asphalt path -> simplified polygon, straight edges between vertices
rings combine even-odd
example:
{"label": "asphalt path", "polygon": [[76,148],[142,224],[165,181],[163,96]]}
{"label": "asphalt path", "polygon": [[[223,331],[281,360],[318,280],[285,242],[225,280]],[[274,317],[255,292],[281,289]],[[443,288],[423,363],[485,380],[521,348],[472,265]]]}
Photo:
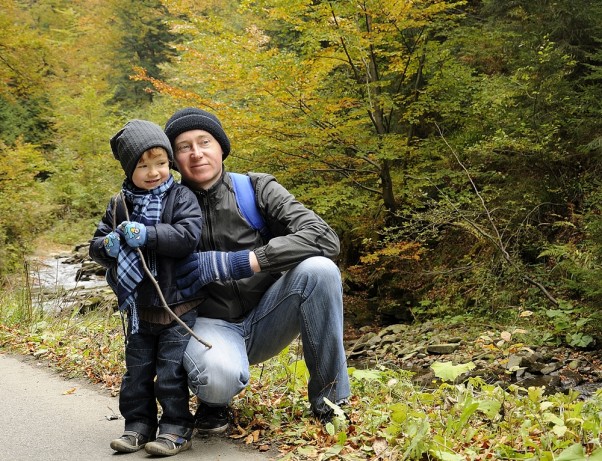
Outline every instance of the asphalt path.
{"label": "asphalt path", "polygon": [[[0,459],[8,461],[36,460],[55,461],[77,461],[158,459],[142,450],[131,454],[117,454],[108,446],[111,440],[120,436],[123,430],[123,420],[118,413],[118,398],[110,396],[108,392],[83,380],[65,379],[51,369],[43,362],[32,358],[0,354]],[[171,458],[175,460],[265,461],[275,457],[222,436],[194,437],[192,448]]]}

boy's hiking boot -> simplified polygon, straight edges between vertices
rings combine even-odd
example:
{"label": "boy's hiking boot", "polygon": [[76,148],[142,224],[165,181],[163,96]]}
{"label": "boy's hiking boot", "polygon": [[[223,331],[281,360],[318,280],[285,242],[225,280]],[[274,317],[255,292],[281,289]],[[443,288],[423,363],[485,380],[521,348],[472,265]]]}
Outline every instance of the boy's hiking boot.
{"label": "boy's hiking boot", "polygon": [[137,432],[131,431],[124,431],[123,435],[120,437],[111,441],[110,446],[115,451],[122,453],[132,453],[137,451],[145,447],[145,445],[149,442],[149,438],[142,435]]}
{"label": "boy's hiking boot", "polygon": [[148,454],[159,456],[171,456],[188,449],[191,447],[192,443],[191,441],[179,436],[171,434],[160,434],[155,440],[146,444],[145,449]]}
{"label": "boy's hiking boot", "polygon": [[228,429],[230,416],[230,410],[228,406],[222,406],[212,407],[207,405],[202,402],[200,402],[195,414],[195,427],[199,434],[220,434],[224,432]]}

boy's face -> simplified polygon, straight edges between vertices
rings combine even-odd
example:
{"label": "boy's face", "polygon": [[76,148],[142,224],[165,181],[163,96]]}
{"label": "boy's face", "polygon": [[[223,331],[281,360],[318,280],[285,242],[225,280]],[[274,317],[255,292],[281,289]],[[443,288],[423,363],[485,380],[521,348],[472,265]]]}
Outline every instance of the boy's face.
{"label": "boy's face", "polygon": [[198,190],[203,189],[207,190],[218,180],[221,175],[222,169],[222,150],[220,144],[209,132],[197,129],[184,132],[179,135],[175,138],[174,147],[175,161],[179,171],[184,181],[191,186]]}
{"label": "boy's face", "polygon": [[166,152],[162,149],[152,149],[144,153],[139,160],[137,165],[132,175],[132,181],[138,189],[149,190],[153,189],[164,183],[168,178],[170,174],[169,165],[169,160]]}

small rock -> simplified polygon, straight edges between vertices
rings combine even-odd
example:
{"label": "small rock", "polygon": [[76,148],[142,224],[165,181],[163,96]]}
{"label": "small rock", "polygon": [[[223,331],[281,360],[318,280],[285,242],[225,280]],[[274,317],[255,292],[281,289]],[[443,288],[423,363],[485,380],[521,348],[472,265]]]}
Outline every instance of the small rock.
{"label": "small rock", "polygon": [[513,354],[509,356],[506,368],[510,370],[515,368],[519,368],[523,364],[524,358],[523,356]]}
{"label": "small rock", "polygon": [[557,376],[546,375],[544,376],[532,376],[526,375],[525,379],[517,380],[517,384],[524,388],[533,387],[545,387],[545,394],[552,394],[556,392],[560,386],[560,378]]}
{"label": "small rock", "polygon": [[435,344],[427,346],[427,352],[431,354],[450,354],[454,352],[459,349],[460,345],[459,343],[446,343],[442,344]]}
{"label": "small rock", "polygon": [[402,360],[405,361],[409,360],[410,359],[416,355],[418,353],[415,351],[413,352],[411,352],[402,357]]}
{"label": "small rock", "polygon": [[391,334],[387,334],[389,335],[382,336],[381,339],[382,344],[387,344],[398,343],[400,340],[398,336]]}
{"label": "small rock", "polygon": [[352,349],[352,351],[360,350],[368,348],[370,344],[369,341],[373,338],[377,336],[375,332],[370,332],[361,336],[355,343]]}
{"label": "small rock", "polygon": [[560,373],[560,378],[563,386],[567,388],[572,388],[577,386],[583,383],[584,381],[583,377],[578,373],[567,369]]}
{"label": "small rock", "polygon": [[526,368],[524,367],[520,367],[516,370],[515,374],[516,378],[521,378],[525,375],[526,371]]}
{"label": "small rock", "polygon": [[544,366],[540,369],[540,373],[544,375],[548,375],[553,372],[559,369],[560,368],[560,364],[556,362],[554,362]]}
{"label": "small rock", "polygon": [[382,329],[379,333],[380,336],[393,335],[398,335],[406,331],[407,331],[408,327],[407,325],[401,324],[393,324],[395,325],[390,325]]}
{"label": "small rock", "polygon": [[574,370],[578,369],[580,365],[580,361],[578,360],[572,360],[568,363],[567,367],[572,370]]}

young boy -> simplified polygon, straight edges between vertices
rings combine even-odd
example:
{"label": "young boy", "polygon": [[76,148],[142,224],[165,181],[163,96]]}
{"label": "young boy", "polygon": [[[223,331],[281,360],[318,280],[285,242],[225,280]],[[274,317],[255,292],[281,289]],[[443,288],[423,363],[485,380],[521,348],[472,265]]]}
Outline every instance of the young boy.
{"label": "young boy", "polygon": [[[128,326],[125,356],[126,370],[120,390],[119,409],[125,420],[125,430],[122,436],[112,441],[110,445],[113,450],[124,453],[134,452],[144,448],[151,455],[169,456],[190,448],[193,428],[193,418],[189,408],[189,394],[186,375],[182,363],[183,354],[190,337],[186,329],[165,310],[159,293],[144,270],[144,263],[157,281],[165,300],[175,314],[190,328],[194,325],[197,316],[196,307],[199,301],[184,299],[176,287],[175,272],[178,260],[194,251],[200,239],[202,223],[202,214],[196,198],[189,189],[176,183],[170,172],[173,155],[171,144],[161,128],[153,123],[141,120],[131,120],[110,141],[112,152],[120,162],[126,175],[120,195],[112,198],[91,242],[89,252],[92,259],[107,268],[107,280],[117,295],[120,312],[127,312]],[[157,399],[162,408],[162,416],[158,422]],[[143,252],[145,263],[140,259],[139,249]]]}
{"label": "young boy", "polygon": [[[124,434],[110,443],[115,451],[129,453],[144,448],[151,455],[170,456],[190,448],[194,417],[190,413],[187,377],[182,364],[183,354],[190,337],[188,331],[164,309],[162,300],[153,282],[147,275],[138,252],[143,251],[146,266],[158,283],[164,299],[175,314],[191,329],[197,318],[196,308],[204,297],[202,293],[186,298],[177,287],[176,275],[181,265],[191,265],[190,258],[183,259],[196,249],[199,242],[203,220],[198,201],[191,190],[175,182],[169,170],[173,157],[171,144],[161,128],[149,121],[132,120],[111,139],[110,145],[115,158],[119,160],[126,175],[120,195],[111,200],[90,244],[90,257],[107,268],[107,281],[117,295],[120,311],[128,314],[128,329],[125,355],[126,371],[122,381],[119,408],[126,421]],[[195,287],[218,281],[237,280],[253,276],[249,249],[231,252],[207,251],[194,253],[194,269],[188,277],[195,279]],[[156,399],[160,403],[163,413],[158,423]],[[196,150],[190,155],[200,156]]]}

